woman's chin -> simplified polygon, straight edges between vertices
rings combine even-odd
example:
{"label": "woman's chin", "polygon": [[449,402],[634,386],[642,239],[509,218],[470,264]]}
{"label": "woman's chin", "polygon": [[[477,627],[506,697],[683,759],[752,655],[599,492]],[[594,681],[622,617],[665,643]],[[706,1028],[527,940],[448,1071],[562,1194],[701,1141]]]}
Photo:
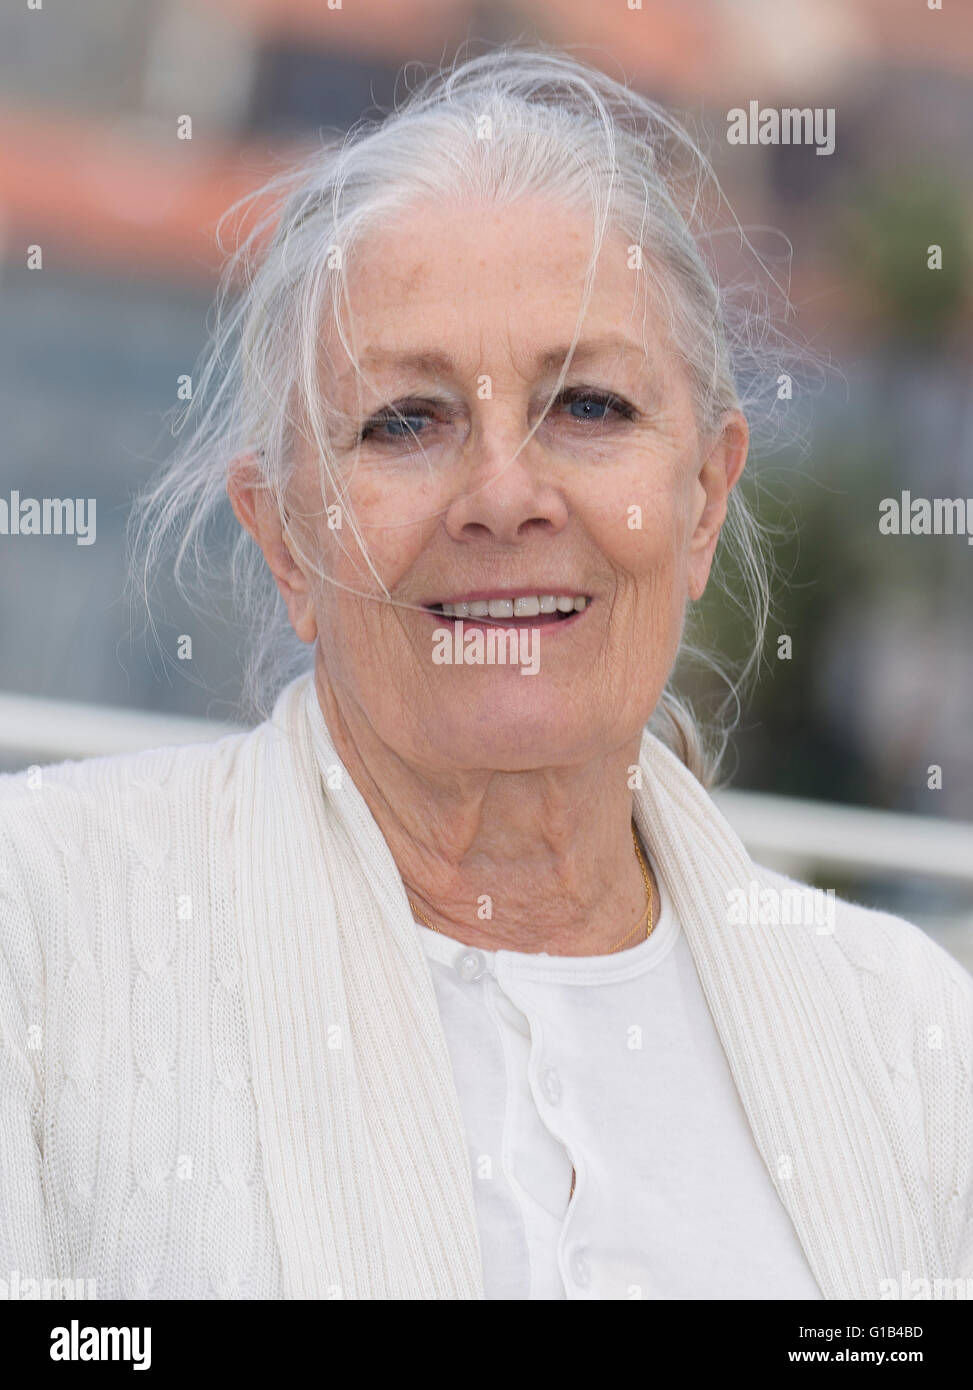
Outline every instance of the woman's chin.
{"label": "woman's chin", "polygon": [[591,726],[580,718],[572,721],[548,707],[526,712],[522,705],[515,711],[506,711],[494,703],[484,710],[468,709],[453,711],[453,717],[439,718],[435,739],[439,754],[455,766],[513,772],[574,763],[591,755]]}

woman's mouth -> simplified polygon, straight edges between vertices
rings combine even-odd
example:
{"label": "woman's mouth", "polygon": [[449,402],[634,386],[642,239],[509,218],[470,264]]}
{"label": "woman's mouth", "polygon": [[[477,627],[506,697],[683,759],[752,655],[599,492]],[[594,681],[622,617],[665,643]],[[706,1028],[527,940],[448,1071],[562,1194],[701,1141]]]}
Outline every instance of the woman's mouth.
{"label": "woman's mouth", "polygon": [[587,595],[563,592],[559,594],[526,594],[495,596],[480,596],[455,600],[445,600],[424,606],[436,617],[454,621],[462,620],[466,626],[472,623],[487,626],[539,627],[562,623],[576,617],[585,610],[591,598]]}

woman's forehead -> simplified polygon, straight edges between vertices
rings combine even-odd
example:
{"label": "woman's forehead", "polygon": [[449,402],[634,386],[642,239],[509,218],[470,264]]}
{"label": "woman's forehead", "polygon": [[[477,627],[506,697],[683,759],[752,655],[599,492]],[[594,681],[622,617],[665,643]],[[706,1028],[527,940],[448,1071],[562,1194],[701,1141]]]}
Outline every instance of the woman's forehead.
{"label": "woman's forehead", "polygon": [[579,329],[580,293],[566,296],[563,303],[547,305],[544,315],[507,309],[499,299],[458,312],[456,305],[418,303],[416,311],[391,312],[387,299],[377,306],[370,295],[359,296],[342,307],[342,332],[329,323],[319,339],[322,351],[321,368],[333,388],[354,387],[360,374],[373,383],[470,381],[482,373],[507,367],[531,382],[556,376],[570,353],[572,370],[590,369],[630,378],[666,374],[669,369],[669,338],[655,305],[643,304],[639,313],[629,294],[622,300],[593,295]]}
{"label": "woman's forehead", "polygon": [[[423,204],[388,216],[348,249],[346,284],[348,294],[384,305],[394,300],[420,300],[439,292],[445,299],[479,299],[487,282],[492,298],[530,297],[532,293],[548,295],[560,284],[575,294],[580,291],[595,250],[594,225],[591,215],[541,199],[526,199],[509,205],[482,209],[476,204],[441,207]],[[634,277],[626,263],[627,239],[609,228],[594,270],[603,294],[615,289],[631,294]]]}
{"label": "woman's forehead", "polygon": [[[359,356],[359,365],[370,374],[389,373],[411,373],[424,376],[454,376],[462,374],[464,363],[462,358],[443,348],[399,346],[378,343],[367,347]],[[635,338],[619,330],[580,338],[571,355],[573,363],[579,366],[598,362],[633,361],[641,365],[645,362],[645,346]],[[535,374],[558,370],[571,350],[569,341],[553,346],[529,346],[526,353],[528,365]],[[347,376],[352,372],[350,368],[339,376]]]}
{"label": "woman's forehead", "polygon": [[[356,408],[360,382],[366,408],[374,399],[434,388],[461,391],[482,385],[484,375],[530,384],[552,385],[570,353],[570,336],[554,337],[540,325],[523,337],[510,333],[491,339],[462,329],[456,334],[439,333],[436,347],[418,327],[413,335],[403,329],[394,342],[380,341],[363,345],[355,365],[343,350],[334,369],[326,372],[330,399],[339,410]],[[665,390],[672,365],[658,342],[640,343],[635,329],[622,328],[589,334],[584,328],[571,356],[570,371],[575,378],[580,374],[631,395],[643,410],[652,410]]]}

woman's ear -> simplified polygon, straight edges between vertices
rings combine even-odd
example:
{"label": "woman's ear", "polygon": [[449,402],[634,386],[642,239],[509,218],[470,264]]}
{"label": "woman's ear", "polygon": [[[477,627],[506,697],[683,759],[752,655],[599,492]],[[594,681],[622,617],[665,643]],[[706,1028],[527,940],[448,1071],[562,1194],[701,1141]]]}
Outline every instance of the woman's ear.
{"label": "woman's ear", "polygon": [[724,415],[719,436],[708,452],[695,483],[697,503],[694,528],[690,541],[688,576],[689,597],[694,600],[699,599],[705,590],[720,532],[726,517],[729,494],[741,475],[746,461],[749,442],[749,429],[744,415],[738,409]]}
{"label": "woman's ear", "polygon": [[227,493],[237,520],[253,538],[261,550],[286,605],[291,624],[300,641],[313,644],[317,636],[317,623],[311,599],[310,585],[298,561],[292,552],[286,531],[286,520],[281,516],[275,497],[263,478],[258,457],[252,453],[244,453],[231,460],[227,475]]}

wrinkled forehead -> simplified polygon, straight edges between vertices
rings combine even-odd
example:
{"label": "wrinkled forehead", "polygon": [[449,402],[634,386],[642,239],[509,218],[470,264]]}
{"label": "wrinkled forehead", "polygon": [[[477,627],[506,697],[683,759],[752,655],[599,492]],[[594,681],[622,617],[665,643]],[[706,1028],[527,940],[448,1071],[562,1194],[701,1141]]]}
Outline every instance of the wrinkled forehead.
{"label": "wrinkled forehead", "polygon": [[[489,212],[465,207],[444,212],[421,207],[399,217],[358,244],[348,262],[338,320],[321,327],[322,365],[332,390],[356,392],[356,360],[376,389],[391,388],[405,379],[474,381],[480,374],[505,371],[529,381],[557,375],[577,331],[594,244],[590,217],[537,202]],[[661,375],[669,347],[653,275],[624,237],[613,231],[605,236],[593,268],[591,290],[572,361],[578,366],[598,366],[607,371]]]}

